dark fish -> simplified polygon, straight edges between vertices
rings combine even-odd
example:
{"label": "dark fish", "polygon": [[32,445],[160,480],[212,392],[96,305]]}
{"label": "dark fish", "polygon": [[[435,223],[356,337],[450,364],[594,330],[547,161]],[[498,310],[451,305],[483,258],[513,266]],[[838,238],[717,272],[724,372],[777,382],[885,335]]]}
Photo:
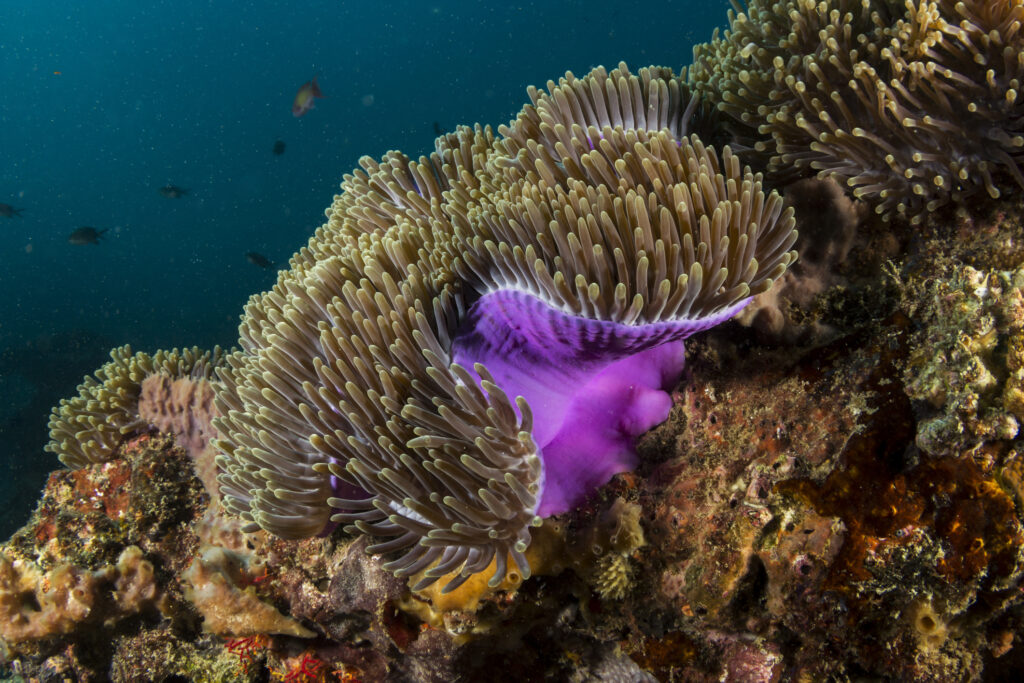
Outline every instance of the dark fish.
{"label": "dark fish", "polygon": [[436,136],[441,136],[444,132],[441,126],[438,121],[433,121],[433,129]]}
{"label": "dark fish", "polygon": [[4,203],[0,203],[0,215],[8,218],[19,217],[21,216],[21,212],[25,209],[18,209],[8,204]]}
{"label": "dark fish", "polygon": [[73,231],[68,238],[69,243],[76,245],[99,244],[101,236],[109,229],[98,230],[93,227],[84,226]]}
{"label": "dark fish", "polygon": [[185,195],[189,194],[189,190],[172,184],[169,184],[158,189],[162,197],[175,199],[180,198]]}
{"label": "dark fish", "polygon": [[264,256],[256,252],[248,252],[246,255],[247,260],[252,264],[265,269],[270,269],[274,267],[274,263],[272,262]]}
{"label": "dark fish", "polygon": [[275,142],[272,149],[272,153],[277,156],[283,155],[286,146],[283,140],[278,139]]}

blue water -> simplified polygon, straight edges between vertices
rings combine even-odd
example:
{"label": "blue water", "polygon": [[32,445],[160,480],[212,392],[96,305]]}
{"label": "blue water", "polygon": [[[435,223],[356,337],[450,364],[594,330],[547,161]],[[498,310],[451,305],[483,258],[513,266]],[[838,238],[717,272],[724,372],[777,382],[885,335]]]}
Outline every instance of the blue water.
{"label": "blue water", "polygon": [[[633,70],[652,63],[680,69],[691,61],[693,43],[708,40],[715,26],[725,24],[728,0],[641,3],[596,2],[253,2],[97,0],[86,1],[2,0],[0,8],[0,201],[25,210],[21,218],[0,218],[0,540],[25,522],[56,459],[43,450],[49,409],[106,360],[110,347],[129,342],[136,350],[189,346],[235,345],[238,318],[248,295],[273,285],[275,274],[246,262],[245,252],[254,251],[283,264],[320,224],[343,175],[356,167],[359,157],[399,149],[415,157],[432,149],[435,121],[446,131],[461,123],[507,124],[526,100],[525,86],[625,60]],[[326,97],[301,119],[289,111],[297,88],[316,74]],[[67,236],[80,225],[109,230],[99,245],[71,245]],[[181,199],[165,199],[157,190],[170,182],[191,191]],[[276,138],[287,143],[283,156],[271,154]]]}

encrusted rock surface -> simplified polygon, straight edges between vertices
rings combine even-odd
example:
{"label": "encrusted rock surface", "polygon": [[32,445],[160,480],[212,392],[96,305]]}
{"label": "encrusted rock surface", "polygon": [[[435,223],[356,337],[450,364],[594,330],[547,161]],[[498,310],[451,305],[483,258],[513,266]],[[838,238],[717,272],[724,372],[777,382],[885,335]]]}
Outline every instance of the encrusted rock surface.
{"label": "encrusted rock surface", "polygon": [[0,633],[3,670],[10,680],[225,681],[283,679],[313,681],[471,681],[475,680],[742,681],[880,679],[918,681],[997,680],[1024,665],[1022,575],[1024,568],[1024,444],[1019,434],[1024,361],[1024,234],[1021,205],[1005,202],[982,219],[938,215],[922,229],[891,225],[884,259],[865,254],[881,242],[879,225],[859,223],[840,277],[823,281],[812,294],[776,301],[779,315],[815,333],[773,336],[733,322],[692,341],[669,420],[640,439],[641,468],[616,477],[584,505],[537,528],[529,554],[533,577],[511,577],[495,590],[473,580],[449,596],[430,590],[414,593],[363,551],[368,543],[337,530],[327,537],[294,542],[243,532],[208,497],[187,454],[170,436],[152,432],[125,442],[111,461],[53,474],[31,521],[0,548]]}

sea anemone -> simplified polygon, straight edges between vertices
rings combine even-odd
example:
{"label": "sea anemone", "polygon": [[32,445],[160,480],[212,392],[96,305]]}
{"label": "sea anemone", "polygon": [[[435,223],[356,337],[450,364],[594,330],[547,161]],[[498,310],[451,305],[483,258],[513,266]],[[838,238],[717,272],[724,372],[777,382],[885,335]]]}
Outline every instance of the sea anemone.
{"label": "sea anemone", "polygon": [[[438,261],[442,254],[428,238],[420,242],[444,216],[440,208],[452,180],[463,175],[463,183],[471,187],[494,138],[489,129],[462,127],[438,139],[434,153],[415,162],[399,152],[389,152],[380,162],[364,156],[360,169],[344,178],[342,190],[327,213],[328,220],[291,260],[291,270],[281,272],[273,290],[250,297],[240,327],[240,351],[229,357],[220,377],[225,385],[215,401],[223,418],[215,424],[220,432],[222,487],[227,508],[251,523],[286,539],[304,538],[320,532],[328,523],[331,509],[326,500],[335,492],[330,474],[312,468],[328,461],[311,445],[311,435],[318,433],[307,421],[317,418],[324,434],[352,434],[350,415],[335,408],[322,417],[309,414],[311,401],[319,401],[318,365],[324,361],[321,326],[332,320],[350,318],[346,302],[335,302],[345,282],[358,287],[367,274],[377,277],[382,268],[394,282],[405,282],[411,264],[426,263],[424,286],[441,285],[446,278]],[[421,293],[429,302],[437,293],[433,290]],[[349,333],[362,336],[362,329]]]}
{"label": "sea anemone", "polygon": [[151,355],[144,352],[133,353],[129,344],[113,349],[110,353],[112,359],[90,376],[86,376],[78,388],[78,396],[63,400],[52,410],[49,422],[50,442],[43,448],[57,455],[63,464],[72,469],[79,469],[95,463],[109,460],[123,441],[134,433],[148,429],[148,423],[138,415],[138,403],[143,379],[159,372],[173,378],[184,377],[209,379],[224,356],[219,346],[211,352],[195,348],[160,350]]}
{"label": "sea anemone", "polygon": [[[683,363],[682,339],[728,318],[778,277],[795,257],[792,212],[725,148],[720,154],[687,133],[691,102],[667,69],[642,70],[636,77],[622,65],[610,74],[599,68],[581,80],[568,75],[532,101],[499,139],[480,140],[482,129],[462,129],[463,151],[448,163],[410,164],[394,155],[351,180],[324,226],[272,292],[252,300],[242,324],[242,352],[231,357],[218,400],[223,493],[228,507],[250,522],[290,539],[317,534],[332,522],[384,539],[368,551],[396,554],[386,567],[402,577],[424,572],[419,589],[454,571],[445,592],[493,565],[492,587],[515,565],[524,578],[531,572],[525,557],[530,526],[571,508],[615,473],[636,466],[633,438],[666,418],[671,402],[664,390],[677,382]],[[450,137],[439,139],[438,160],[454,146]]]}
{"label": "sea anemone", "polygon": [[752,163],[766,163],[773,183],[812,173],[837,180],[855,196],[867,200],[885,220],[900,215],[915,223],[950,201],[960,204],[981,192],[995,198],[1014,184],[1024,187],[1024,97],[1018,96],[1024,76],[1024,3],[1020,0],[749,0],[745,12],[729,12],[730,31],[695,49],[695,62],[689,74],[693,87],[714,101],[731,122],[738,150]]}

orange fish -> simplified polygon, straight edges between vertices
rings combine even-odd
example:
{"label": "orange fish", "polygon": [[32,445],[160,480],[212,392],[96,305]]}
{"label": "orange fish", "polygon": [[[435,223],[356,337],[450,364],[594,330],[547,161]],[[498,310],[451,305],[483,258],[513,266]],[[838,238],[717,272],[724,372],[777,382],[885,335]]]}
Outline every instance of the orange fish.
{"label": "orange fish", "polygon": [[317,83],[315,75],[312,80],[303,84],[298,91],[293,102],[292,111],[293,116],[300,117],[314,107],[314,99],[324,97]]}

